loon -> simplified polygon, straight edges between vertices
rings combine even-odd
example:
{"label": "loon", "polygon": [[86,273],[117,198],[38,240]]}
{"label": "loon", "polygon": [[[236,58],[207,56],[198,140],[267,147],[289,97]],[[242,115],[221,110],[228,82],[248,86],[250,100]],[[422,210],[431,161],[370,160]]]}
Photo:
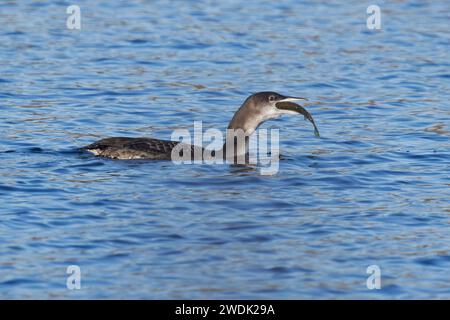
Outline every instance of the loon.
{"label": "loon", "polygon": [[[264,122],[268,120],[277,118],[284,114],[301,114],[314,125],[314,134],[319,137],[319,132],[313,118],[310,113],[299,104],[294,103],[294,101],[307,100],[306,98],[284,96],[275,92],[259,92],[249,96],[244,102],[234,115],[229,124],[227,129],[236,130],[242,130],[245,136],[246,143],[238,145],[233,137],[234,142],[233,157],[248,153],[248,139],[253,132]],[[172,151],[174,148],[182,146],[182,142],[163,140],[151,138],[113,137],[100,140],[81,148],[97,156],[116,159],[130,160],[135,159],[162,160],[171,160]],[[192,155],[197,154],[203,156],[205,150],[201,147],[193,145],[183,145],[190,149]],[[225,143],[222,149],[224,158],[231,156],[226,154],[227,144],[231,142],[228,134]],[[212,151],[213,156],[215,151]]]}

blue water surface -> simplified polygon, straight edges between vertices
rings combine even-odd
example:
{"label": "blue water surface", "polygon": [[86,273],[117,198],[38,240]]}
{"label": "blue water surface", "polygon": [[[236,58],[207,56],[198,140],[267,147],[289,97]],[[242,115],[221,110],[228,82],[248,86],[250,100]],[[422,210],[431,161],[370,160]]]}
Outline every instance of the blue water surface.
{"label": "blue water surface", "polygon": [[[124,1],[4,1],[0,2],[0,298],[71,299],[99,298],[144,299],[266,298],[293,299],[450,298],[450,3],[446,1],[379,1],[382,30],[369,30],[366,25],[368,1],[350,1],[207,1],[128,0]],[[287,117],[265,123],[261,128],[279,128],[283,155],[278,174],[262,176],[257,168],[222,165],[178,165],[165,161],[121,161],[98,158],[78,151],[79,147],[108,136],[151,136],[168,140],[174,128],[192,129],[194,121],[203,121],[203,127],[224,129],[236,109],[250,93],[268,90],[310,98],[305,107],[313,114],[323,137],[315,138],[310,124],[299,117]],[[67,7],[73,3],[81,7],[81,30],[66,29]],[[376,264],[381,269],[381,290],[368,290],[366,268]],[[81,290],[67,290],[68,265],[81,267]]]}

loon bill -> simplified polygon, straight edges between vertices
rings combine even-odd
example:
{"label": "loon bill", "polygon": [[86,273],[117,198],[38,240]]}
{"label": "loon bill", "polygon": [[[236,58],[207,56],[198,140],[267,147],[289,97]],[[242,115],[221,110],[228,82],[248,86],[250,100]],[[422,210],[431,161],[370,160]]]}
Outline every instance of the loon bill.
{"label": "loon bill", "polygon": [[[319,132],[313,118],[309,112],[301,106],[293,102],[307,99],[299,97],[287,97],[274,92],[259,92],[248,97],[234,115],[229,124],[228,129],[236,130],[241,129],[247,138],[257,129],[259,125],[268,120],[277,118],[284,114],[300,114],[313,124],[315,136],[319,136]],[[97,156],[118,159],[128,159],[170,160],[173,149],[182,142],[145,138],[112,137],[100,140],[82,148],[82,149],[90,152]],[[234,156],[248,153],[248,139],[245,139],[246,143],[233,149]],[[204,149],[198,146],[190,145],[183,145],[188,148],[194,154],[203,155]],[[227,138],[222,149],[224,157],[231,156],[226,154],[226,146],[229,139]]]}

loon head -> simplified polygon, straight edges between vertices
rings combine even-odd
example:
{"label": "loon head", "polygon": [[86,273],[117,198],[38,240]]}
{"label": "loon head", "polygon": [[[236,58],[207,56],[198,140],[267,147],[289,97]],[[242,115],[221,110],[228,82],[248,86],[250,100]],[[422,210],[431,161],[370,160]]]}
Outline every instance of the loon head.
{"label": "loon head", "polygon": [[297,101],[308,100],[305,98],[299,97],[285,96],[275,92],[260,92],[251,95],[247,98],[229,123],[228,129],[242,129],[246,135],[250,135],[264,122],[268,120],[277,118],[284,114],[290,114],[292,115],[301,114],[313,124],[316,136],[320,136],[316,125],[312,117],[307,110],[300,105],[293,102]]}

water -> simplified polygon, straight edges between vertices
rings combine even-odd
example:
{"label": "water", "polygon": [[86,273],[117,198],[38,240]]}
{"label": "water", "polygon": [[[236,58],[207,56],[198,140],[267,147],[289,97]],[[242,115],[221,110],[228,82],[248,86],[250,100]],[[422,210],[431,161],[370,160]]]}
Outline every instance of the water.
{"label": "water", "polygon": [[[285,1],[281,3],[254,1],[95,1],[81,1],[82,30],[66,30],[66,7],[72,3],[61,1],[2,1],[0,8],[0,198],[0,298],[288,298],[450,298],[450,177],[450,64],[449,1],[381,1],[382,31],[366,29],[366,3],[358,1],[319,3],[311,1]],[[256,168],[198,165],[176,166],[170,162],[120,161],[102,159],[78,152],[77,148],[107,136],[150,136],[167,139],[175,128],[192,128],[194,121],[203,120],[203,127],[224,129],[241,101],[251,93],[265,90],[309,97],[307,108],[317,121],[322,138],[315,138],[310,124],[299,117],[287,117],[264,124],[262,128],[280,128],[282,160],[278,175],[261,176]],[[66,267],[77,264],[82,270],[82,289],[73,291],[66,289]],[[366,267],[378,264],[382,274],[382,290],[368,290]]]}

